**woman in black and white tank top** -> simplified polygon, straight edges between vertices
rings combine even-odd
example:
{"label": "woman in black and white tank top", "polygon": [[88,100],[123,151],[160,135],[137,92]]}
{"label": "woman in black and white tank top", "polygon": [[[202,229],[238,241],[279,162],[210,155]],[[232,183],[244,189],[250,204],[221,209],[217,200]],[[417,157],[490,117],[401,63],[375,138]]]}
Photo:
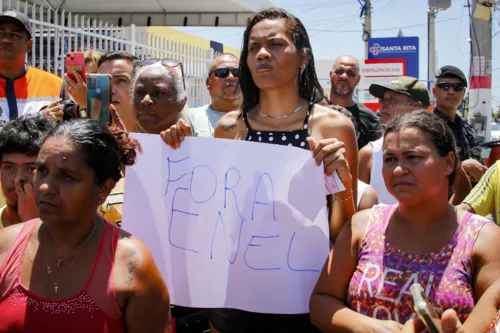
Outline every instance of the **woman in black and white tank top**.
{"label": "woman in black and white tank top", "polygon": [[[357,179],[357,146],[355,133],[352,123],[340,113],[315,104],[323,99],[323,92],[315,73],[314,61],[307,33],[303,25],[295,16],[281,9],[268,9],[257,13],[249,22],[244,34],[243,49],[240,61],[240,83],[243,95],[243,103],[241,112],[230,112],[221,119],[215,129],[215,138],[235,139],[290,146],[311,150],[318,163],[324,162],[327,176],[336,169],[347,190],[333,195],[333,212],[330,219],[330,236],[334,239],[347,219],[355,213],[355,198]],[[251,332],[316,332],[309,319],[309,315],[288,315],[262,314],[230,309],[218,309],[213,311],[211,322],[213,331],[222,333]]]}
{"label": "woman in black and white tank top", "polygon": [[[244,35],[243,47],[240,63],[240,83],[243,96],[243,103],[241,111],[230,112],[220,119],[215,129],[215,138],[242,140],[289,146],[310,150],[319,165],[324,162],[327,177],[336,169],[347,190],[329,197],[330,217],[330,235],[333,242],[346,220],[355,213],[357,174],[357,143],[353,124],[348,118],[338,112],[316,104],[324,99],[323,91],[315,73],[314,60],[308,36],[303,24],[293,15],[281,9],[274,8],[258,12],[250,19]],[[294,315],[263,314],[231,309],[217,309],[212,311],[211,320],[212,332],[229,333],[273,332],[302,333],[317,332],[310,322],[309,314]],[[185,136],[185,123],[179,123],[175,127],[163,132],[161,137],[174,148],[178,147],[181,141],[179,137]]]}

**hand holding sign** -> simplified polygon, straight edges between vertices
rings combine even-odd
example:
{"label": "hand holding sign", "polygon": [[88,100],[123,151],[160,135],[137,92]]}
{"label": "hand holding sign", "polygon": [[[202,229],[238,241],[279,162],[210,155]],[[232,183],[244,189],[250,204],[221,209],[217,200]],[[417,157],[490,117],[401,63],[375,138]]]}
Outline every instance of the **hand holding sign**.
{"label": "hand holding sign", "polygon": [[345,146],[343,142],[341,142],[334,138],[320,140],[318,143],[313,137],[308,137],[307,139],[317,165],[319,166],[323,163],[325,171],[325,180],[327,189],[330,194],[352,189],[352,177],[350,173],[345,151]]}
{"label": "hand holding sign", "polygon": [[173,125],[168,129],[160,133],[160,135],[164,142],[166,143],[173,149],[179,148],[181,144],[186,136],[193,136],[191,127],[181,118],[175,125]]}
{"label": "hand holding sign", "polygon": [[179,149],[173,150],[156,135],[134,134],[143,147],[143,153],[134,166],[127,169],[123,223],[123,227],[142,240],[150,249],[169,287],[172,304],[191,307],[227,307],[266,313],[307,313],[310,295],[329,252],[329,235],[324,187],[324,170],[316,165],[309,152],[298,148],[238,141],[202,138],[186,138]]}

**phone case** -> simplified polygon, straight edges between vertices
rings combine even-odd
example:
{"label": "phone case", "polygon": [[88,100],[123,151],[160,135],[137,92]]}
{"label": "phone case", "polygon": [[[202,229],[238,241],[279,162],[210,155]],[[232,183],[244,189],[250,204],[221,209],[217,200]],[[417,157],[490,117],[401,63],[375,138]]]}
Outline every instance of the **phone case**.
{"label": "phone case", "polygon": [[420,284],[414,284],[410,287],[410,291],[414,302],[414,309],[417,314],[426,326],[430,333],[442,333],[440,329],[439,330],[440,324],[438,323],[439,317],[435,310],[425,295],[424,290]]}
{"label": "phone case", "polygon": [[111,81],[111,76],[106,74],[89,74],[87,77],[87,112],[90,119],[98,120],[102,123],[108,124],[110,120],[109,107],[112,100]]}
{"label": "phone case", "polygon": [[73,73],[74,72],[76,71],[81,76],[85,83],[86,78],[85,65],[85,61],[84,54],[81,52],[70,52],[66,54],[66,72],[70,78],[71,77],[74,81],[78,81]]}

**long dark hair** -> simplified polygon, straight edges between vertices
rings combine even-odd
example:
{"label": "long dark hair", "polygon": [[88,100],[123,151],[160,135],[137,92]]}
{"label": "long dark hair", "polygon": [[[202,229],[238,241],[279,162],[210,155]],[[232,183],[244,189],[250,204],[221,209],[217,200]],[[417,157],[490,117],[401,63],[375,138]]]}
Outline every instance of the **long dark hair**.
{"label": "long dark hair", "polygon": [[456,142],[452,131],[442,119],[434,114],[423,109],[422,109],[398,116],[384,131],[384,139],[389,133],[396,132],[400,132],[405,129],[412,128],[417,129],[425,133],[437,149],[438,153],[441,157],[446,157],[451,152],[455,153],[456,158],[454,170],[449,176],[449,187],[451,188],[455,182],[457,171],[460,167],[461,163],[456,152]]}
{"label": "long dark hair", "polygon": [[277,8],[271,8],[259,11],[249,19],[246,29],[244,33],[242,51],[240,61],[241,76],[239,81],[243,95],[242,112],[247,112],[258,104],[260,95],[259,89],[254,82],[249,68],[247,62],[249,37],[252,29],[257,23],[267,19],[274,20],[285,19],[288,32],[293,41],[298,53],[309,56],[309,61],[303,72],[299,76],[298,84],[299,86],[299,93],[301,97],[309,101],[320,102],[324,97],[324,93],[316,74],[312,49],[306,29],[300,20],[290,13],[283,9]]}

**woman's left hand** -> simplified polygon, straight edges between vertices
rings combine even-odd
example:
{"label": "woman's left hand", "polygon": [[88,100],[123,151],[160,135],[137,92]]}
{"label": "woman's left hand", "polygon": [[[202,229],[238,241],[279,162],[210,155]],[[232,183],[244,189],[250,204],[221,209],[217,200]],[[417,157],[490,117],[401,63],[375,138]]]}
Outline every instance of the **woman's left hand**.
{"label": "woman's left hand", "polygon": [[72,96],[75,101],[80,107],[85,108],[87,103],[87,87],[85,82],[79,74],[75,71],[73,73],[77,81],[74,81],[71,77],[66,74],[64,80],[67,92]]}
{"label": "woman's left hand", "polygon": [[[465,332],[456,312],[452,309],[447,309],[443,314],[441,318],[439,330],[443,333],[465,333]],[[428,333],[429,331],[421,320],[417,319],[412,319],[405,323],[402,333]]]}
{"label": "woman's left hand", "polygon": [[352,188],[352,178],[346,156],[345,146],[344,143],[334,138],[325,139],[318,141],[311,137],[306,138],[318,166],[323,162],[325,170],[325,174],[329,176],[336,170],[342,182],[346,188],[346,190],[350,192]]}

